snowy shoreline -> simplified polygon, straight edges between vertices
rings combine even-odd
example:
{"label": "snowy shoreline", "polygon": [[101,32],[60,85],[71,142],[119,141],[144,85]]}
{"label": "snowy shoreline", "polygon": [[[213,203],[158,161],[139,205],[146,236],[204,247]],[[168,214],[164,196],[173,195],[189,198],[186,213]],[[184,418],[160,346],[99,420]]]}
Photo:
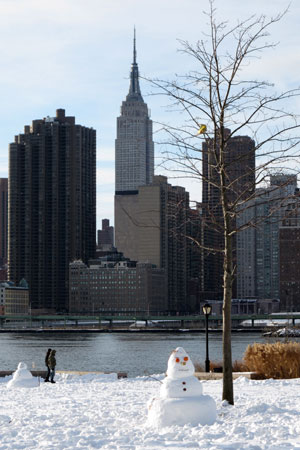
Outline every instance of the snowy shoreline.
{"label": "snowy shoreline", "polygon": [[165,376],[161,374],[150,377],[141,377],[117,380],[117,374],[103,375],[90,374],[81,376],[63,374],[56,377],[57,384],[41,383],[39,387],[30,389],[20,388],[9,390],[7,384],[11,377],[0,378],[0,450],[29,449],[69,450],[77,448],[86,449],[141,449],[156,450],[161,448],[176,449],[246,449],[257,450],[261,449],[284,450],[300,449],[300,379],[282,380],[250,380],[242,376],[234,382],[235,406],[226,406],[221,402],[222,381],[202,381],[203,392],[213,397],[217,405],[217,420],[212,426],[174,426],[158,429],[147,425],[147,404],[150,399],[157,396],[160,388],[160,382]]}

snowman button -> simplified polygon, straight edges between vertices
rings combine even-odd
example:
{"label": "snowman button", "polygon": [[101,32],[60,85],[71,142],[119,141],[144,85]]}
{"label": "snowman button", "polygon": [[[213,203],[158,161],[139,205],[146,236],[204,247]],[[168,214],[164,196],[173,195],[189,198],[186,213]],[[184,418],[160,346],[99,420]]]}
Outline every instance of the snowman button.
{"label": "snowman button", "polygon": [[185,385],[186,383],[187,382],[183,381],[182,384]]}
{"label": "snowman button", "polygon": [[183,388],[183,391],[186,391],[186,388]]}

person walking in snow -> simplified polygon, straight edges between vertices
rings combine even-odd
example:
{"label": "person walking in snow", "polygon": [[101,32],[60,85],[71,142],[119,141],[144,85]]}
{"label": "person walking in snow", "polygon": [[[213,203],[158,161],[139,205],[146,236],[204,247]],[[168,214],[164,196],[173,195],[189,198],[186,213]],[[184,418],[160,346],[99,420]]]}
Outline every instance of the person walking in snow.
{"label": "person walking in snow", "polygon": [[55,383],[54,378],[55,374],[56,360],[55,356],[56,352],[55,350],[52,350],[50,353],[48,360],[48,362],[50,370],[50,381],[51,383]]}
{"label": "person walking in snow", "polygon": [[47,351],[45,358],[45,364],[47,368],[47,372],[45,380],[45,382],[49,382],[50,373],[50,369],[48,361],[51,351],[51,349],[50,347]]}

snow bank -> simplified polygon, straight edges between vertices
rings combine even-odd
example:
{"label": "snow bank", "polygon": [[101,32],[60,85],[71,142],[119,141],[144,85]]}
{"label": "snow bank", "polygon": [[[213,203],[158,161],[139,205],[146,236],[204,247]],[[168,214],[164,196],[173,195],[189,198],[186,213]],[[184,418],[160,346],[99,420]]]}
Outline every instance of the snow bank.
{"label": "snow bank", "polygon": [[62,373],[61,375],[60,373],[60,378],[61,382],[66,383],[103,383],[110,382],[118,380],[118,377],[117,373],[102,374],[92,373],[81,375],[70,373]]}
{"label": "snow bank", "polygon": [[163,427],[168,427],[174,425],[180,426],[187,425],[193,426],[204,425],[212,425],[216,419],[216,406],[214,400],[209,395],[200,395],[202,396],[187,399],[183,398],[155,399],[154,402],[149,404],[149,411],[148,424],[158,428]]}
{"label": "snow bank", "polygon": [[[212,426],[170,426],[166,428],[155,428],[147,424],[147,403],[150,398],[156,396],[160,386],[159,382],[149,377],[104,381],[103,375],[99,375],[99,382],[88,382],[84,376],[65,380],[59,373],[56,377],[56,384],[42,383],[37,389],[6,389],[7,382],[0,383],[0,450],[34,450],[115,449],[158,450],[162,449],[257,450],[294,450],[300,448],[300,379],[284,380],[252,380],[242,377],[234,381],[235,405],[231,406],[222,403],[222,380],[202,381],[203,391],[215,400],[217,405],[217,419]],[[165,378],[161,375],[154,378]]]}

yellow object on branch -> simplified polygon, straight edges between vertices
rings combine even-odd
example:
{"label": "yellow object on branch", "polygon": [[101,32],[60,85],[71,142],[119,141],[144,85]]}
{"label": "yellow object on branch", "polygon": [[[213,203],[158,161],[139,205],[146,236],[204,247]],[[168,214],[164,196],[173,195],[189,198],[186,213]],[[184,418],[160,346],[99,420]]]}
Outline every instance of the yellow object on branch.
{"label": "yellow object on branch", "polygon": [[199,129],[198,133],[196,134],[199,135],[205,133],[207,129],[206,125],[202,124]]}

